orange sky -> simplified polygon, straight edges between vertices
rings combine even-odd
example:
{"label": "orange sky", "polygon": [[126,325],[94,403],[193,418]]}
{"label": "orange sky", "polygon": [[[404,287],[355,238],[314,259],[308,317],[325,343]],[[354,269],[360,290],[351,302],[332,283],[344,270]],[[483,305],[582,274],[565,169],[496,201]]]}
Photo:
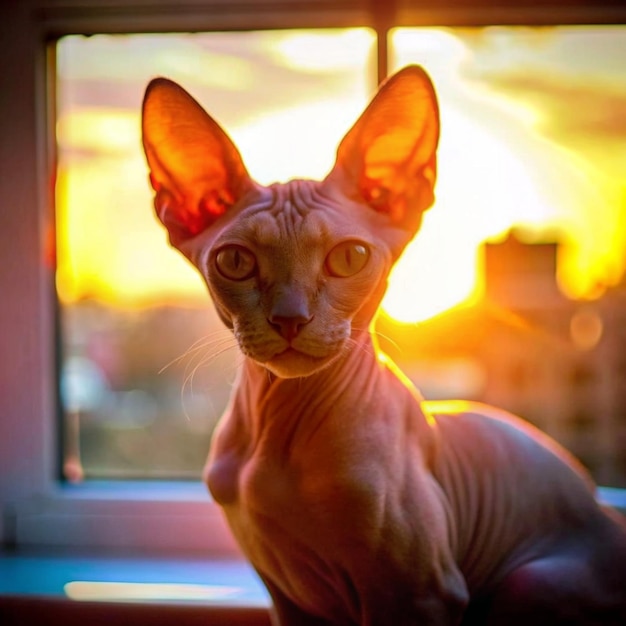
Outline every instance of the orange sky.
{"label": "orange sky", "polygon": [[[524,224],[535,237],[560,237],[566,242],[560,270],[560,280],[570,296],[589,296],[597,283],[615,283],[623,268],[626,239],[626,120],[626,70],[618,60],[626,57],[626,28],[620,30],[514,31],[502,29],[468,32],[405,29],[394,34],[395,68],[410,62],[422,63],[431,74],[439,94],[442,117],[437,203],[429,212],[420,233],[394,272],[384,306],[392,316],[407,322],[423,319],[459,302],[480,289],[476,266],[477,248],[485,238],[502,236],[513,225]],[[58,180],[59,250],[58,288],[63,300],[70,302],[88,295],[131,307],[174,297],[207,301],[200,280],[179,255],[165,245],[165,233],[153,216],[145,162],[140,150],[139,109],[144,86],[153,75],[166,75],[182,82],[225,127],[238,145],[253,177],[267,183],[296,176],[321,177],[331,168],[336,144],[359,114],[372,90],[370,65],[373,37],[366,29],[338,33],[236,33],[202,37],[67,38],[59,50],[60,101],[57,133],[60,145],[60,168]]]}

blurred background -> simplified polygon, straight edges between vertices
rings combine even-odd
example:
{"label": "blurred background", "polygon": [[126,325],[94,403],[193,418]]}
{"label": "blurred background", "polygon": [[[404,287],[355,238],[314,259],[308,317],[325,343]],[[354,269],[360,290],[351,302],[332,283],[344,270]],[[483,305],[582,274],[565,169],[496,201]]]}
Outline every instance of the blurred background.
{"label": "blurred background", "polygon": [[[397,28],[389,32],[390,72],[412,62],[423,65],[432,77],[440,100],[442,128],[436,205],[427,213],[422,230],[394,270],[377,326],[381,343],[428,399],[457,398],[487,401],[520,414],[574,451],[602,485],[626,487],[626,116],[626,27]],[[63,473],[70,482],[92,478],[199,478],[214,427],[228,399],[240,359],[228,332],[220,326],[198,274],[167,242],[166,233],[153,214],[147,167],[141,150],[140,111],[144,88],[153,76],[166,76],[182,84],[231,135],[253,177],[261,183],[323,176],[331,169],[337,144],[366,105],[376,86],[376,34],[366,28],[189,34],[67,36],[57,41],[56,136],[57,291],[60,313]]]}

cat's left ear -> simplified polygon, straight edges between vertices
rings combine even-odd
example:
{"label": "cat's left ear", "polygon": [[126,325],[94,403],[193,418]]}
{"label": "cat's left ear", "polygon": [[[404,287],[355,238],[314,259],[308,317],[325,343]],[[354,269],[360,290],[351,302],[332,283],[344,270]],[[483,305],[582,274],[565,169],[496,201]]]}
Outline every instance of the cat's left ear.
{"label": "cat's left ear", "polygon": [[176,246],[208,227],[246,192],[253,183],[234,144],[218,124],[209,116],[195,99],[176,83],[163,77],[151,81],[146,90],[142,110],[142,140],[150,171],[150,181],[156,193],[154,202],[157,214],[168,230],[172,244]]}
{"label": "cat's left ear", "polygon": [[364,202],[377,211],[386,213],[393,222],[412,231],[419,227],[423,212],[433,204],[436,175],[436,152],[439,136],[439,112],[434,87],[425,71],[419,66],[408,66],[389,78],[381,87],[367,108],[341,142],[338,149],[336,163],[327,180],[339,185],[343,193],[357,201]]}

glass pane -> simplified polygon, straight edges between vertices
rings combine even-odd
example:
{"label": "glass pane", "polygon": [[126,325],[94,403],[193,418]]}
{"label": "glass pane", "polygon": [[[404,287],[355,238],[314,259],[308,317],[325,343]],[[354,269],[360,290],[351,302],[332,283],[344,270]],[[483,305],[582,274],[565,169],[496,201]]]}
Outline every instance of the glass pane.
{"label": "glass pane", "polygon": [[167,246],[165,231],[154,216],[140,136],[140,109],[144,88],[153,76],[164,75],[182,84],[224,127],[239,147],[251,175],[262,184],[293,177],[321,177],[332,167],[336,145],[362,109],[372,88],[374,34],[364,29],[337,30],[117,36],[65,37],[58,42],[57,199],[58,262],[57,287],[61,308],[62,394],[64,413],[64,475],[69,481],[90,477],[198,477],[207,453],[211,432],[224,407],[236,372],[237,355],[232,338],[219,322],[199,277],[180,254]]}
{"label": "glass pane", "polygon": [[[432,76],[440,99],[442,127],[436,204],[428,213],[421,231],[392,278],[385,304],[388,315],[384,332],[404,348],[396,356],[428,398],[457,396],[494,403],[522,415],[565,444],[589,467],[601,484],[626,487],[626,283],[624,275],[626,242],[626,63],[626,27],[520,28],[398,29],[391,33],[392,65],[396,69],[409,63],[422,64]],[[419,325],[397,325],[428,319]],[[410,296],[407,284],[416,285]]]}

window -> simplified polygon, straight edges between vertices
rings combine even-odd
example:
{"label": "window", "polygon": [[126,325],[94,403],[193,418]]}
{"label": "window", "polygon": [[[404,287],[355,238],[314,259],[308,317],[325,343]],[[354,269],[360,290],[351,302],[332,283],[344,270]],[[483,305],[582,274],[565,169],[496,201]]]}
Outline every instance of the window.
{"label": "window", "polygon": [[372,87],[374,32],[366,28],[154,35],[68,36],[57,41],[57,232],[58,250],[57,289],[61,303],[62,403],[65,415],[64,478],[156,477],[198,479],[207,454],[211,433],[227,402],[238,358],[231,336],[215,314],[202,281],[178,252],[167,246],[165,230],[154,215],[140,135],[141,101],[148,79],[161,74],[177,81],[201,101],[234,139],[254,179],[265,184],[298,176],[322,178],[332,165],[337,141],[359,114]]}
{"label": "window", "polygon": [[[150,200],[147,188],[135,195],[125,181],[140,173],[140,156],[129,156],[132,121],[106,90],[83,111],[78,81],[94,79],[96,70],[75,68],[72,59],[115,41],[131,48],[143,37],[176,47],[185,67],[189,46],[225,50],[233,64],[250,45],[257,60],[265,37],[285,37],[303,29],[326,28],[362,33],[344,42],[355,65],[328,88],[338,98],[348,91],[345,118],[331,118],[333,141],[338,141],[387,65],[392,69],[413,60],[425,64],[438,84],[444,119],[439,204],[428,216],[421,241],[395,280],[406,285],[402,272],[442,259],[442,248],[456,248],[461,256],[439,278],[431,299],[444,309],[475,293],[473,248],[467,248],[466,235],[498,236],[522,217],[532,217],[526,244],[546,234],[538,227],[567,225],[580,234],[592,224],[594,234],[562,252],[560,279],[571,296],[591,296],[596,278],[615,288],[625,260],[599,252],[618,248],[625,229],[618,227],[624,200],[616,186],[624,138],[619,122],[626,82],[621,64],[626,40],[625,26],[567,30],[572,38],[562,37],[563,29],[538,30],[514,26],[516,21],[624,22],[624,9],[616,5],[610,15],[596,8],[565,11],[508,14],[504,8],[487,15],[463,2],[464,12],[432,10],[432,26],[448,24],[456,28],[416,30],[415,25],[426,26],[425,14],[399,2],[396,22],[390,9],[371,12],[379,3],[341,2],[308,3],[220,2],[189,1],[183,9],[165,0],[134,3],[29,0],[1,23],[7,52],[0,83],[2,106],[0,156],[0,195],[3,199],[0,331],[3,346],[0,385],[0,531],[6,544],[201,549],[216,554],[237,553],[220,515],[197,482],[173,482],[196,472],[211,426],[195,423],[196,395],[184,386],[185,372],[174,363],[157,382],[184,390],[176,425],[192,439],[201,430],[194,455],[173,461],[160,454],[137,466],[134,446],[169,446],[168,430],[150,431],[160,421],[153,383],[128,354],[156,349],[149,340],[170,322],[152,311],[140,324],[134,315],[112,321],[79,279],[95,249],[85,237],[93,235],[64,193],[93,208],[110,202],[137,203],[134,214],[121,211],[140,238],[161,239],[160,255],[169,255],[157,224],[149,226]],[[198,97],[238,140],[247,163],[251,159],[241,118],[231,119],[191,80],[179,80]],[[115,389],[92,351],[107,350],[116,342],[132,342],[135,347],[119,350],[127,377]],[[96,180],[101,166],[114,175],[109,187],[85,195],[87,179]],[[156,356],[159,370],[195,339],[189,336]],[[563,192],[575,205],[588,196],[598,200],[573,217],[556,197]],[[387,312],[400,320],[408,305],[390,291]],[[171,262],[181,281],[192,281],[193,273],[172,251]],[[55,277],[54,217],[59,220],[59,266]],[[144,257],[134,259],[135,279],[145,285]],[[487,154],[499,165],[514,164],[511,175],[489,168]],[[528,146],[529,162],[510,152],[511,144]],[[460,203],[473,215],[470,221],[459,220],[453,205]],[[601,174],[587,163],[612,153]],[[588,51],[574,66],[567,66],[577,45]],[[74,485],[61,478],[65,459],[66,478],[80,478],[81,468],[89,479]],[[106,119],[98,115],[99,104],[121,109]],[[136,297],[130,280],[114,299]],[[130,112],[137,103],[137,92],[126,83]],[[67,415],[63,441],[56,419],[58,413]],[[457,28],[497,22],[511,28]],[[476,119],[493,121],[490,133],[483,133]],[[102,436],[115,440],[103,460]],[[63,371],[64,395],[59,394],[55,370]],[[564,115],[573,99],[579,118]],[[524,302],[514,301],[509,308],[521,316]],[[131,478],[162,478],[167,480],[111,480],[121,475]],[[137,240],[119,244],[132,254]],[[560,175],[543,179],[537,172],[551,170]],[[97,235],[105,237],[107,225],[100,221]],[[308,67],[309,80],[318,80],[315,67]],[[552,156],[532,151],[541,143]],[[88,437],[100,437],[87,454]],[[111,66],[101,61],[98,72],[106,74]],[[607,57],[595,55],[608,41]],[[131,440],[146,433],[150,444]],[[97,285],[101,296],[110,286],[110,282]],[[119,158],[127,158],[130,169],[120,168]],[[593,90],[579,90],[581,77]],[[287,177],[287,169],[266,176]],[[317,162],[317,175],[329,162]],[[388,25],[397,27],[382,39]],[[461,136],[463,149],[453,148]],[[527,71],[515,73],[516,63]]]}

